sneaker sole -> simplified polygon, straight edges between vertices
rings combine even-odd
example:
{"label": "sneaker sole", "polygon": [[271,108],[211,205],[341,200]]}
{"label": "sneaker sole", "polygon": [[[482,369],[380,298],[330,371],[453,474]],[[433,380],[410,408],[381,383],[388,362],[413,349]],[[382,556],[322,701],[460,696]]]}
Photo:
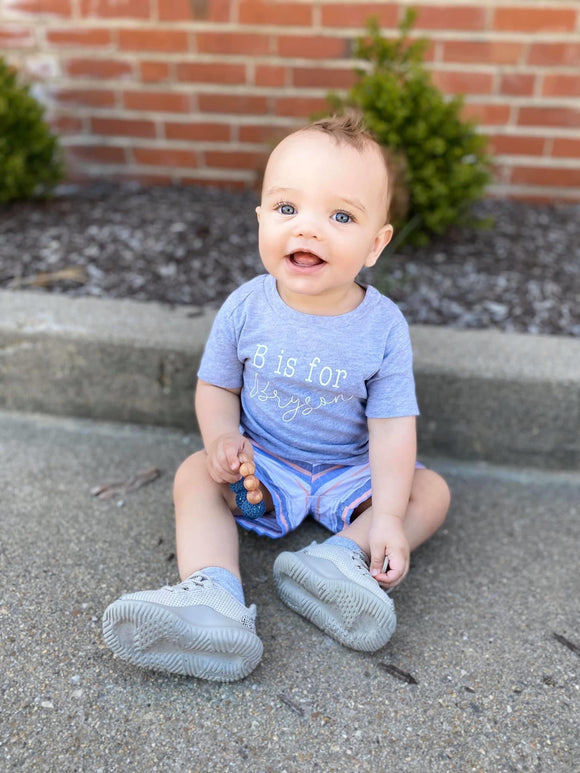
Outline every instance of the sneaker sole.
{"label": "sneaker sole", "polygon": [[148,602],[121,599],[109,606],[103,615],[103,634],[105,642],[120,658],[137,666],[210,680],[226,682],[239,680],[250,674],[261,660],[263,649],[262,643],[256,634],[242,627],[236,627],[229,618],[222,616],[224,624],[213,627],[192,625],[167,609]]}
{"label": "sneaker sole", "polygon": [[[385,593],[385,599],[379,599],[370,591],[351,580],[337,580],[316,572],[312,565],[305,565],[299,554],[287,552],[279,555],[274,564],[273,570],[276,587],[281,600],[289,607],[345,646],[355,650],[373,652],[381,648],[389,641],[396,627],[396,617],[392,600]],[[327,562],[335,570],[333,562]],[[327,561],[317,557],[318,561]]]}

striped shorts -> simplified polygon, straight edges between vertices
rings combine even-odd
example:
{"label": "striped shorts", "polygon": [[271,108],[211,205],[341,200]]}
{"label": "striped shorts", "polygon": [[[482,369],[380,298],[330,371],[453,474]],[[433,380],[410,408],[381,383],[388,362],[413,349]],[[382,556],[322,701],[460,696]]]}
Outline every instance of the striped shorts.
{"label": "striped shorts", "polygon": [[[349,523],[355,509],[372,496],[370,464],[349,466],[322,464],[314,465],[303,462],[288,461],[281,457],[268,451],[252,440],[254,451],[255,474],[272,496],[274,510],[255,520],[249,520],[240,515],[235,518],[243,528],[271,538],[280,538],[297,528],[308,515],[335,534],[340,531]],[[421,464],[417,463],[417,468],[423,468]]]}

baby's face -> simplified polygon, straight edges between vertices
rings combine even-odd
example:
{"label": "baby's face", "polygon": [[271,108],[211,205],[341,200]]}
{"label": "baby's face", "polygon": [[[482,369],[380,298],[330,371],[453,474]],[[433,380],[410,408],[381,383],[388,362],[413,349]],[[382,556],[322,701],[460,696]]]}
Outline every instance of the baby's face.
{"label": "baby's face", "polygon": [[266,168],[261,204],[258,208],[260,254],[266,270],[275,277],[280,295],[290,305],[300,310],[323,314],[340,313],[353,303],[356,295],[360,303],[360,290],[354,280],[363,266],[373,266],[392,234],[392,226],[385,224],[388,179],[384,163],[377,148],[371,145],[360,151],[346,144],[338,144],[333,138],[315,130],[296,133],[288,137],[273,151]]}

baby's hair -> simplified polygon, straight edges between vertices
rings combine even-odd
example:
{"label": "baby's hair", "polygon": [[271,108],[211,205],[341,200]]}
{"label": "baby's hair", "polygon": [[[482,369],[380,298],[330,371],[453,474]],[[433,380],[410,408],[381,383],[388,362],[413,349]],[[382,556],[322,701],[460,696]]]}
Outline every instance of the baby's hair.
{"label": "baby's hair", "polygon": [[380,147],[375,138],[366,127],[362,113],[354,111],[349,111],[342,114],[337,114],[317,120],[303,128],[302,131],[321,131],[333,137],[337,142],[348,144],[361,151],[370,144]]}
{"label": "baby's hair", "polygon": [[331,137],[339,144],[346,144],[361,152],[369,147],[375,148],[384,161],[388,181],[386,207],[386,216],[387,222],[391,203],[394,173],[392,159],[387,149],[381,145],[366,125],[363,114],[355,110],[349,110],[341,114],[337,114],[317,120],[300,129],[295,133],[314,131],[319,131]]}

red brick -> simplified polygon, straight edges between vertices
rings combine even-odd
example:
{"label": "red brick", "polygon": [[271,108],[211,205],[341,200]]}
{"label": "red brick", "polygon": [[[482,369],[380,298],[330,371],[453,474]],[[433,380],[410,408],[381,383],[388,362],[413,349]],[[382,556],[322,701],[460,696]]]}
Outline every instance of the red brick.
{"label": "red brick", "polygon": [[123,93],[123,103],[126,108],[131,110],[185,113],[189,112],[191,108],[189,96],[185,94],[162,91],[127,91]]}
{"label": "red brick", "polygon": [[150,148],[134,147],[132,151],[135,162],[141,164],[153,166],[168,166],[177,168],[184,167],[198,167],[198,155],[196,152],[185,150],[161,148]]}
{"label": "red brick", "polygon": [[230,113],[250,115],[263,115],[267,113],[268,101],[266,97],[246,95],[224,94],[198,94],[199,111],[203,113]]}
{"label": "red brick", "polygon": [[122,50],[139,51],[158,51],[170,53],[188,51],[188,35],[185,31],[177,30],[141,29],[118,29],[119,48]]}
{"label": "red brick", "polygon": [[87,17],[118,18],[149,19],[151,14],[150,0],[81,0],[81,15]]}
{"label": "red brick", "polygon": [[133,75],[133,68],[131,63],[121,60],[92,58],[90,59],[70,59],[64,63],[65,70],[68,75],[72,77],[83,77],[99,79],[108,79],[130,77]]}
{"label": "red brick", "polygon": [[443,62],[456,62],[494,64],[517,64],[521,62],[524,49],[524,43],[497,41],[443,41]]}
{"label": "red brick", "polygon": [[158,12],[160,21],[183,21],[204,20],[225,22],[230,20],[230,8],[231,4],[230,0],[160,0]]}
{"label": "red brick", "polygon": [[140,78],[144,82],[160,82],[167,81],[170,77],[170,69],[169,65],[163,62],[149,61],[142,61],[139,65]]}
{"label": "red brick", "polygon": [[542,137],[536,137],[509,135],[495,135],[490,138],[490,149],[494,154],[517,155],[529,155],[542,156],[545,149],[546,139]]}
{"label": "red brick", "polygon": [[350,27],[365,27],[368,19],[372,17],[377,19],[381,27],[396,27],[399,19],[399,6],[394,3],[383,3],[377,4],[367,3],[352,2],[348,3],[337,3],[325,4],[321,5],[322,15],[322,28],[335,27],[345,28]]}
{"label": "red brick", "polygon": [[263,167],[267,154],[250,151],[237,150],[235,151],[206,151],[205,156],[206,166],[214,168],[245,169],[254,170]]}
{"label": "red brick", "polygon": [[256,86],[265,87],[282,87],[287,85],[286,78],[288,71],[288,67],[273,65],[256,65],[254,80]]}
{"label": "red brick", "polygon": [[271,53],[270,36],[250,33],[226,32],[200,32],[196,33],[197,51],[200,53],[221,54],[228,55],[263,55]]}
{"label": "red brick", "polygon": [[190,111],[191,107],[189,95],[166,91],[125,91],[123,94],[123,102],[125,107],[130,110],[186,113]]}
{"label": "red brick", "polygon": [[60,135],[68,135],[82,133],[84,126],[83,122],[81,119],[74,116],[68,116],[64,115],[55,118],[50,121],[51,128]]}
{"label": "red brick", "polygon": [[283,127],[271,125],[244,125],[239,127],[239,140],[242,142],[258,144],[263,143],[271,145],[276,144],[282,139],[291,131],[291,127]]}
{"label": "red brick", "polygon": [[205,63],[197,62],[184,62],[176,64],[176,74],[179,81],[226,84],[242,84],[246,82],[246,68],[244,64]]}
{"label": "red brick", "polygon": [[26,14],[69,17],[72,15],[72,0],[18,0],[10,4],[10,11],[14,11]]}
{"label": "red brick", "polygon": [[328,103],[324,98],[304,97],[280,97],[275,100],[275,114],[281,116],[292,116],[307,119],[315,113],[330,110]]}
{"label": "red brick", "polygon": [[354,84],[356,77],[352,69],[324,68],[309,68],[292,68],[292,84],[297,87],[311,88],[348,89]]}
{"label": "red brick", "polygon": [[508,123],[510,118],[511,109],[510,105],[489,103],[468,103],[463,106],[461,113],[464,119],[470,120],[474,120],[483,125],[504,125]]}
{"label": "red brick", "polygon": [[0,27],[0,49],[11,48],[33,48],[36,44],[34,33],[31,29],[27,28],[10,25]]}
{"label": "red brick", "polygon": [[96,47],[109,46],[112,40],[110,30],[102,28],[67,28],[57,29],[48,29],[46,32],[46,38],[48,43],[60,46],[77,46]]}
{"label": "red brick", "polygon": [[95,145],[77,146],[66,146],[66,156],[76,161],[81,161],[100,164],[109,164],[122,165],[126,163],[126,155],[125,148],[119,147]]}
{"label": "red brick", "polygon": [[518,73],[510,73],[501,75],[499,91],[502,94],[517,96],[528,96],[533,95],[536,81],[536,76],[532,74]]}
{"label": "red brick", "polygon": [[528,126],[547,126],[563,128],[571,128],[580,127],[580,109],[551,107],[520,107],[518,117],[518,124]]}
{"label": "red brick", "polygon": [[197,123],[189,122],[185,123],[171,122],[165,123],[165,137],[170,140],[193,141],[204,141],[225,142],[231,140],[231,133],[229,124],[211,123]]}
{"label": "red brick", "polygon": [[476,6],[420,6],[416,24],[416,29],[463,30],[484,30],[486,25],[486,10],[482,5]]}
{"label": "red brick", "polygon": [[116,94],[111,90],[66,89],[59,89],[54,93],[54,98],[58,104],[101,108],[104,107],[114,107],[116,103]]}
{"label": "red brick", "polygon": [[500,31],[529,32],[571,32],[576,30],[576,11],[571,8],[567,9],[561,8],[540,8],[528,6],[529,7],[499,7],[494,10],[493,28]]}
{"label": "red brick", "polygon": [[344,39],[320,36],[314,35],[310,36],[302,35],[280,36],[278,39],[278,55],[286,57],[295,57],[313,59],[344,58],[350,55],[350,41]]}
{"label": "red brick", "polygon": [[529,59],[529,63],[533,65],[552,66],[567,66],[574,67],[580,66],[580,43],[534,43],[530,45]]}
{"label": "red brick", "polygon": [[546,75],[544,79],[542,92],[544,96],[571,97],[580,97],[580,73],[572,75],[568,74]]}
{"label": "red brick", "polygon": [[580,158],[580,139],[566,138],[555,138],[554,141],[552,151],[552,156],[559,157]]}
{"label": "red brick", "polygon": [[156,128],[155,123],[151,121],[128,119],[106,118],[95,117],[91,119],[91,127],[92,133],[96,135],[119,136],[124,136],[146,138],[156,138]]}
{"label": "red brick", "polygon": [[303,4],[287,2],[273,2],[266,0],[242,0],[239,9],[239,19],[242,24],[259,24],[293,26],[310,26],[312,22],[312,6],[308,4]]}
{"label": "red brick", "polygon": [[444,71],[432,71],[431,75],[434,83],[441,89],[448,94],[489,94],[492,90],[494,77],[492,73],[474,72]]}
{"label": "red brick", "polygon": [[580,187],[580,168],[576,169],[572,169],[564,167],[557,168],[533,167],[515,167],[512,171],[512,175],[511,182],[515,184],[538,185],[542,185],[558,187]]}

